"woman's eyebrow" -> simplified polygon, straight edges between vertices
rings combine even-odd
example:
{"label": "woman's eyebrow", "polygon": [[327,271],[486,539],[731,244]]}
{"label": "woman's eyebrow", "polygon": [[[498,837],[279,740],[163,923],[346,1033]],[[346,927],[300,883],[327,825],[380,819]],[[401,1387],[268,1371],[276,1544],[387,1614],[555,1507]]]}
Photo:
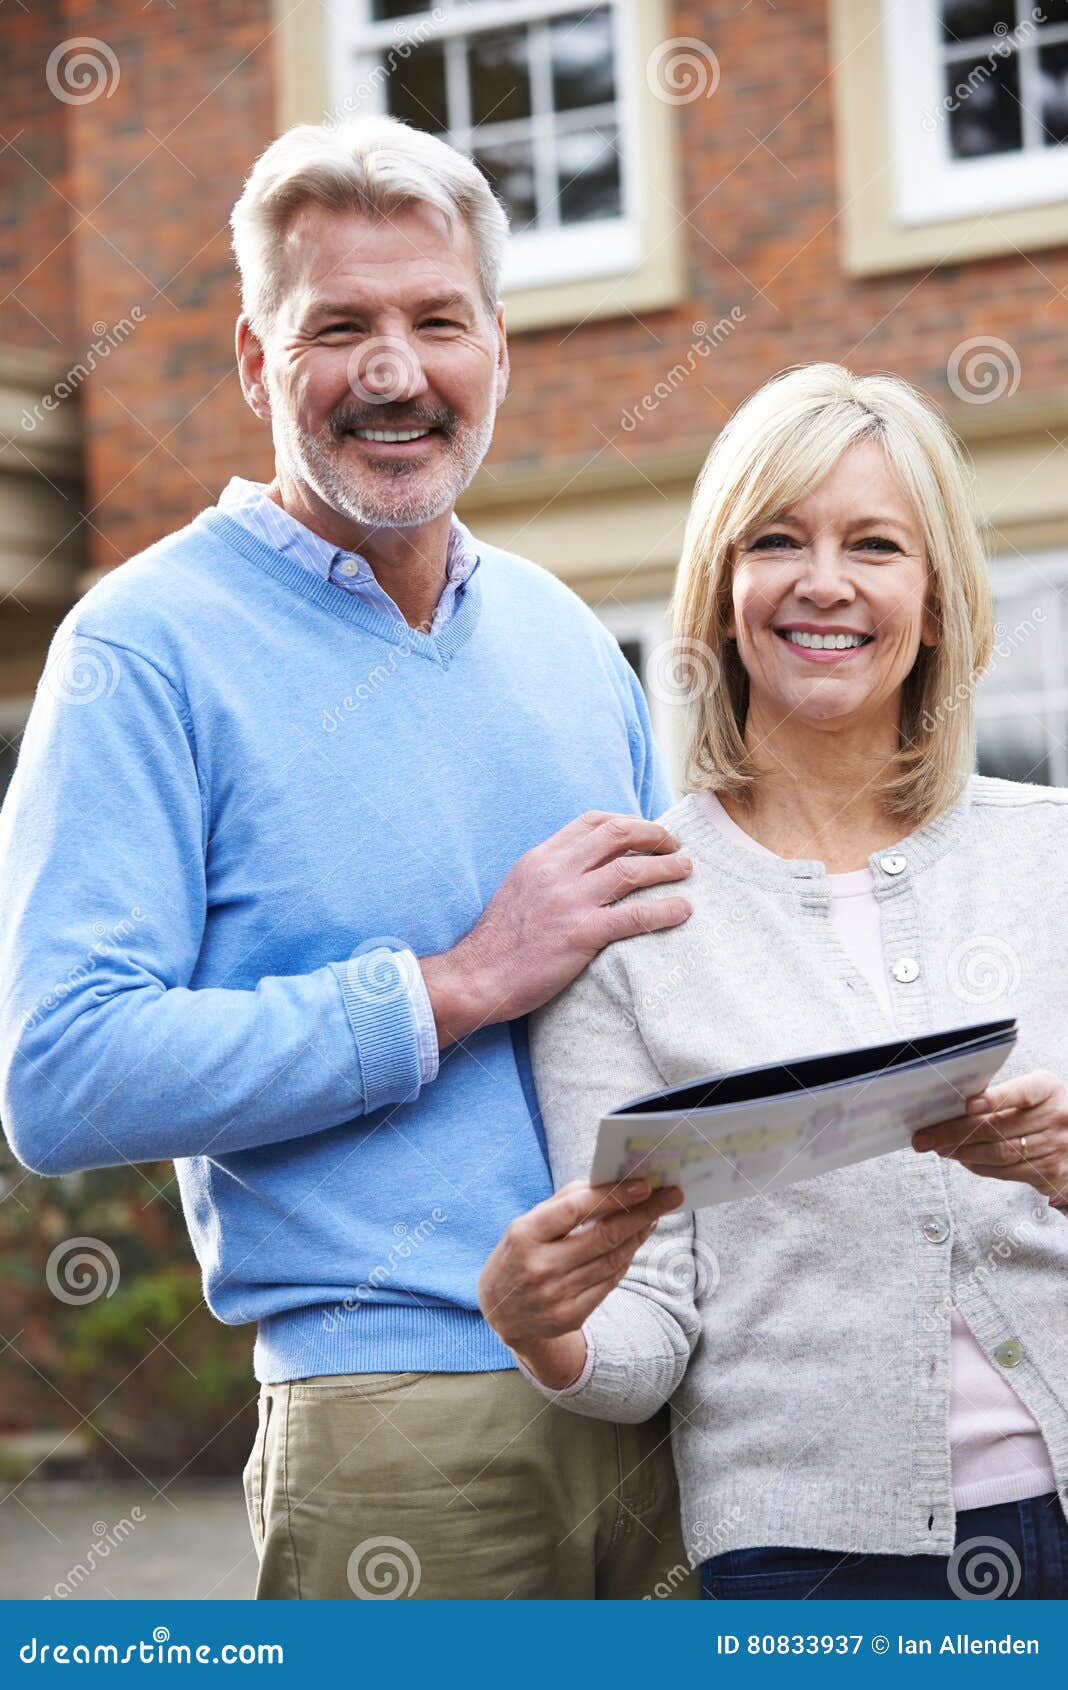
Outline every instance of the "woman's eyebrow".
{"label": "woman's eyebrow", "polygon": [[908,532],[908,523],[902,519],[886,515],[865,515],[849,521],[848,528],[869,527],[891,527],[903,532]]}

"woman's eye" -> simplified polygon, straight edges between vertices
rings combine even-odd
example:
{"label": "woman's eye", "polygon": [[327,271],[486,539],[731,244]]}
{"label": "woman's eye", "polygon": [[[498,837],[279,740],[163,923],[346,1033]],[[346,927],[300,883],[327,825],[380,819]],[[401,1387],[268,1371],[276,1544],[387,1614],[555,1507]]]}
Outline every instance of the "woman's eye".
{"label": "woman's eye", "polygon": [[885,536],[870,536],[856,542],[854,549],[875,550],[889,554],[899,552],[900,548],[897,543]]}
{"label": "woman's eye", "polygon": [[749,544],[749,551],[796,549],[799,543],[788,534],[780,532],[769,532],[768,534],[760,536]]}

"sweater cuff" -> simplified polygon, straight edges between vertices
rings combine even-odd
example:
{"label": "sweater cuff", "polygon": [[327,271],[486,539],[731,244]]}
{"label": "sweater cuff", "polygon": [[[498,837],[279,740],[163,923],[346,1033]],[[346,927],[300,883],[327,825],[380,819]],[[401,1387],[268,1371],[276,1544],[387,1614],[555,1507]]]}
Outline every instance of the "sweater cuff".
{"label": "sweater cuff", "polygon": [[422,1070],[418,1027],[407,976],[396,952],[382,946],[330,966],[336,976],[357,1050],[364,1113],[369,1114],[386,1105],[414,1100],[419,1094]]}
{"label": "sweater cuff", "polygon": [[519,1356],[515,1357],[519,1372],[541,1392],[554,1398],[565,1397],[582,1391],[591,1378],[596,1362],[596,1354],[594,1341],[588,1328],[585,1324],[581,1330],[586,1342],[586,1358],[580,1375],[565,1388],[554,1390],[544,1385],[525,1365]]}
{"label": "sweater cuff", "polygon": [[401,950],[393,953],[394,959],[402,970],[417,1032],[421,1085],[426,1085],[437,1077],[440,1061],[440,1050],[430,995],[416,957],[411,950]]}

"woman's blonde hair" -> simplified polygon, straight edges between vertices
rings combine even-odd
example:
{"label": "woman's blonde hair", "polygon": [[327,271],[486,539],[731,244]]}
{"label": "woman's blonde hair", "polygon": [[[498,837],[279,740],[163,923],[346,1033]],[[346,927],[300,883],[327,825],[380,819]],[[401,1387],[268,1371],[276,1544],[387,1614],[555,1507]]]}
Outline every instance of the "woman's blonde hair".
{"label": "woman's blonde hair", "polygon": [[887,813],[920,825],[957,801],[974,764],[973,685],[990,660],[994,636],[993,613],[974,490],[974,476],[948,424],[928,399],[902,379],[888,375],[858,376],[836,363],[815,363],[786,371],[762,386],[733,415],[711,448],[696,485],[672,604],[675,648],[680,665],[715,682],[694,688],[690,696],[685,775],[688,790],[724,790],[747,802],[759,773],[743,742],[749,679],[727,630],[732,604],[732,576],[736,545],[816,488],[847,449],[862,441],[877,440],[911,500],[925,536],[930,579],[928,602],[939,633],[936,646],[921,645],[914,666],[903,683],[897,767],[880,786]]}
{"label": "woman's blonde hair", "polygon": [[353,117],[339,124],[295,125],[276,139],[256,161],[230,217],[232,241],[242,286],[242,308],[257,333],[262,334],[276,314],[281,296],[279,259],[286,230],[296,213],[309,202],[337,212],[356,211],[382,217],[420,202],[440,209],[451,226],[460,221],[468,227],[475,247],[483,301],[491,317],[495,314],[508,238],[508,216],[474,163],[442,140],[386,115]]}

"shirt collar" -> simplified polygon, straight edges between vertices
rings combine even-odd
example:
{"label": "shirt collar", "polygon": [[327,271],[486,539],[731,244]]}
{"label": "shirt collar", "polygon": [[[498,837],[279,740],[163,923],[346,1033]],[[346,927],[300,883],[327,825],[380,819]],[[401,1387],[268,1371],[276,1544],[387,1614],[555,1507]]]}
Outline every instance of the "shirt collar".
{"label": "shirt collar", "polygon": [[[251,518],[276,550],[288,554],[297,554],[325,579],[336,562],[353,557],[367,571],[371,567],[364,556],[337,547],[292,516],[268,496],[265,484],[233,476],[218,499],[218,507],[236,518],[241,513]],[[451,519],[446,556],[446,579],[457,588],[469,581],[480,561],[473,535],[454,514]]]}

